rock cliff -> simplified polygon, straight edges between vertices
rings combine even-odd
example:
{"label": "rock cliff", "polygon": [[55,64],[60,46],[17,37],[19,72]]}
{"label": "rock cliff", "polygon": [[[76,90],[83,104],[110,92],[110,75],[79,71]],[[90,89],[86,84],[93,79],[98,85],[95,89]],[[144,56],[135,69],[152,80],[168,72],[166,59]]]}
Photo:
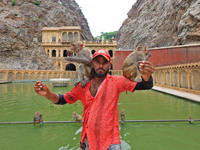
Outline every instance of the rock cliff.
{"label": "rock cliff", "polygon": [[1,0],[0,3],[0,69],[31,69],[46,70],[50,70],[54,69],[53,60],[46,56],[41,44],[42,38],[41,29],[44,27],[50,27],[73,26],[80,26],[82,29],[82,34],[89,40],[93,40],[87,21],[75,0],[18,0]]}
{"label": "rock cliff", "polygon": [[182,45],[187,44],[200,43],[200,0],[137,0],[137,2],[133,5],[131,9],[128,13],[128,17],[123,23],[119,31],[117,36],[118,48],[127,49],[131,49],[135,48],[138,44],[143,43],[150,47],[158,47],[167,46]]}

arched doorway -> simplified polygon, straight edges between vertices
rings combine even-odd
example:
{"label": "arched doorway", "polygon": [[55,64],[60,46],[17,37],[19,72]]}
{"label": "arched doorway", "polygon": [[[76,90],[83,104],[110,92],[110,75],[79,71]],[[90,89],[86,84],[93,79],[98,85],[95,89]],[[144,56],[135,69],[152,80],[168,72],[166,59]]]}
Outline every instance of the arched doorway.
{"label": "arched doorway", "polygon": [[65,70],[72,71],[76,71],[76,66],[75,65],[70,63],[69,65],[68,63],[65,69]]}

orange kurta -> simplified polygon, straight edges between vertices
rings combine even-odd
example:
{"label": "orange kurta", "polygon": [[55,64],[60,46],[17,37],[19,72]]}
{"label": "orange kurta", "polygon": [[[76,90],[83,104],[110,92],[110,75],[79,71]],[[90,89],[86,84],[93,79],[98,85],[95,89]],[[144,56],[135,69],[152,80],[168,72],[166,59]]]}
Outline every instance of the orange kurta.
{"label": "orange kurta", "polygon": [[90,81],[85,87],[86,88],[81,88],[80,84],[76,87],[75,87],[69,92],[64,95],[64,98],[67,103],[71,104],[77,101],[77,100],[81,100],[84,107],[83,114],[84,119],[83,124],[83,128],[81,137],[81,141],[83,144],[86,134],[90,150],[105,150],[112,144],[120,144],[120,137],[118,117],[118,101],[120,93],[126,91],[133,91],[137,83],[138,82],[133,82],[126,78],[122,76],[110,76],[108,73],[105,79],[99,87],[95,97],[92,96],[89,90],[91,83]]}

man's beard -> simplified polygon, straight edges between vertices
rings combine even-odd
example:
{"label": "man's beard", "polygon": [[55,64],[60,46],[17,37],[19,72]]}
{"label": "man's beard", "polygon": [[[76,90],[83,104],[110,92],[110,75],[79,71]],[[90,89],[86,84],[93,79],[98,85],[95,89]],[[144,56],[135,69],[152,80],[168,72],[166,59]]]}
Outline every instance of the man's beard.
{"label": "man's beard", "polygon": [[92,69],[92,74],[97,77],[100,78],[105,77],[109,71],[109,69],[106,71],[102,68],[96,70],[98,70],[102,69],[106,72],[104,73],[100,72],[101,73],[97,73],[93,67]]}

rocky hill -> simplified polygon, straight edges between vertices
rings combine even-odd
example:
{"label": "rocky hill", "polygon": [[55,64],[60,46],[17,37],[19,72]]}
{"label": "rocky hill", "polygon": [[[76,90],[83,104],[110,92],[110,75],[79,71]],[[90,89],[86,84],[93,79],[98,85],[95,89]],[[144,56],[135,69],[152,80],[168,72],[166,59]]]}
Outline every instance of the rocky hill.
{"label": "rocky hill", "polygon": [[54,69],[53,61],[45,55],[44,50],[41,45],[42,38],[41,29],[44,27],[50,27],[73,26],[81,26],[83,35],[89,40],[93,40],[87,21],[75,0],[12,0],[1,0],[0,3],[0,69],[27,69],[50,70]]}
{"label": "rocky hill", "polygon": [[143,43],[151,47],[158,47],[167,46],[182,45],[187,44],[200,43],[200,0],[137,0],[137,2],[133,5],[131,9],[128,13],[128,17],[123,23],[119,31],[117,36],[118,48],[129,49],[135,48],[139,43]]}

